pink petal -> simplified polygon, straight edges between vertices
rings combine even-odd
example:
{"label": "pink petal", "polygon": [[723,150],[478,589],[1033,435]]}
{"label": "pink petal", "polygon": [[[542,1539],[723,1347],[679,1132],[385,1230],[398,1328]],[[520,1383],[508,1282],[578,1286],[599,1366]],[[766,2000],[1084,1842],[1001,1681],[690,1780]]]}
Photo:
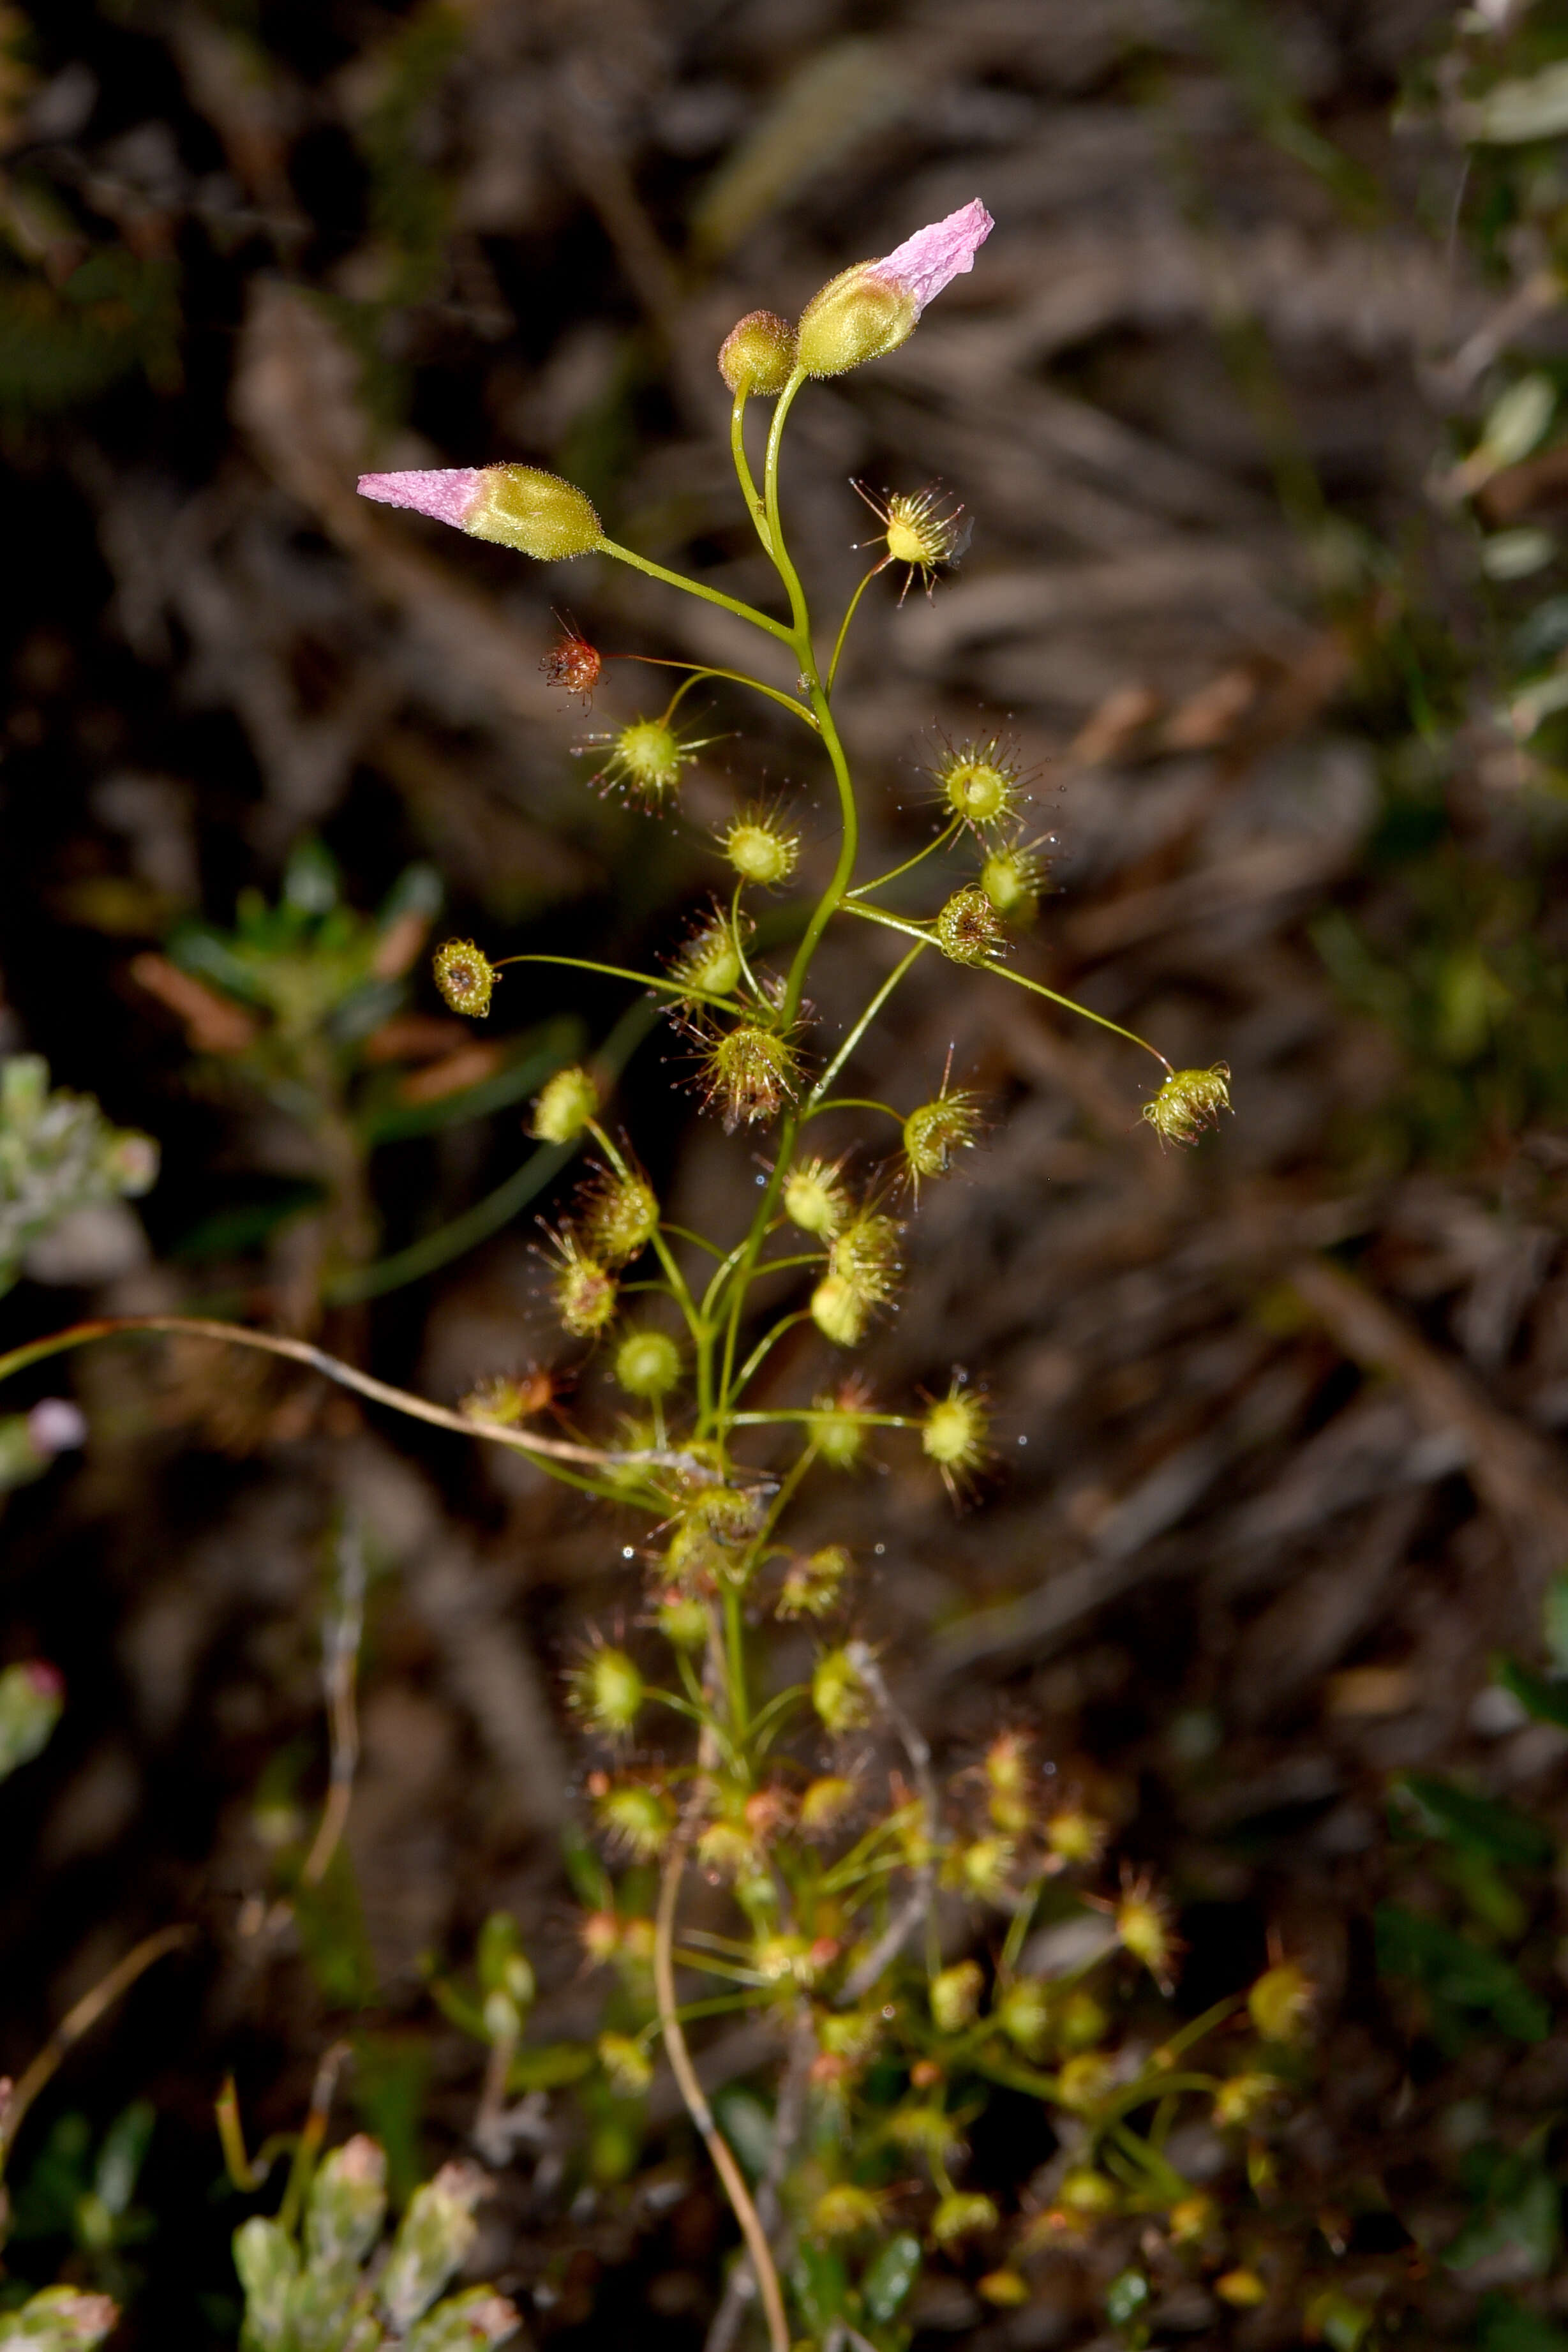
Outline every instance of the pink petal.
{"label": "pink petal", "polygon": [[480,469],[465,467],[403,471],[382,474],[366,474],[358,478],[359,494],[375,501],[416,511],[461,529],[479,493],[482,476]]}
{"label": "pink petal", "polygon": [[873,267],[879,276],[894,279],[915,301],[916,315],[956,276],[972,270],[975,253],[995,225],[982,201],[977,198],[940,221],[922,228]]}

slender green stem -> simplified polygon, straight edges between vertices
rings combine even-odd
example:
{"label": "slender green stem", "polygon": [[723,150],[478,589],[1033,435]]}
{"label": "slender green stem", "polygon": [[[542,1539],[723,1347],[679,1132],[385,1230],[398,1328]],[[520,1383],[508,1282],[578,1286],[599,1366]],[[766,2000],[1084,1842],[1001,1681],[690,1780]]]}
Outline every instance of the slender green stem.
{"label": "slender green stem", "polygon": [[766,504],[758,495],[745,447],[744,421],[747,394],[744,389],[736,394],[732,406],[730,424],[730,443],[733,464],[747,512],[765,551],[771,556],[772,549]]}
{"label": "slender green stem", "polygon": [[894,881],[916,867],[925,860],[948,845],[962,829],[963,820],[956,816],[945,829],[903,863],[881,876],[855,887],[848,895],[852,900],[857,900]]}
{"label": "slender green stem", "polygon": [[552,965],[581,970],[623,980],[674,999],[701,1002],[731,1010],[730,999],[705,992],[687,983],[674,982],[629,969],[574,957],[540,953],[521,953],[497,960],[493,968],[497,970],[517,964]]}
{"label": "slender green stem", "polygon": [[737,1581],[726,1583],[723,1594],[723,1612],[732,1738],[738,1760],[747,1738],[748,1710],[744,1639],[744,1622],[740,1585]]}
{"label": "slender green stem", "polygon": [[674,1223],[666,1219],[663,1221],[663,1231],[701,1250],[716,1259],[721,1259],[723,1255],[715,1244],[690,1229]]}
{"label": "slender green stem", "polygon": [[[994,959],[988,958],[976,967],[1043,997],[1061,1008],[1131,1043],[1151,1055],[1169,1073],[1172,1066],[1150,1042],[1075,1000],[1013,971]],[[852,898],[845,905],[843,910],[931,945],[930,933],[910,922]]]}
{"label": "slender green stem", "polygon": [[831,697],[839,664],[849,629],[865,589],[885,566],[885,560],[870,569],[859,583],[847,607],[837,635],[825,682],[825,693]]}
{"label": "slender green stem", "polygon": [[928,942],[922,940],[911,948],[874,993],[860,1017],[843,1039],[838,1050],[809,1096],[803,1116],[808,1118],[827,1094],[829,1088],[869,1028]]}
{"label": "slender green stem", "polygon": [[779,455],[784,429],[793,401],[808,378],[799,371],[789,382],[776,402],[769,432],[765,462],[765,489],[766,516],[770,543],[768,550],[789,596],[793,625],[786,634],[796,649],[804,649],[803,668],[811,667],[809,614],[803,589],[785,542],[779,511]]}
{"label": "slender green stem", "polygon": [[[804,1407],[764,1411],[738,1412],[731,1416],[732,1426],[761,1426],[779,1424],[814,1424],[822,1419],[822,1408]],[[913,1428],[920,1425],[918,1420],[911,1416],[890,1413],[873,1413],[858,1412],[854,1418],[869,1426],[897,1428]]]}
{"label": "slender green stem", "polygon": [[646,1450],[618,1454],[507,1428],[446,1409],[367,1375],[307,1341],[233,1324],[168,1315],[94,1319],[72,1326],[0,1355],[0,1381],[38,1361],[103,1338],[144,1333],[183,1335],[255,1349],[296,1361],[369,1400],[435,1426],[528,1454],[559,1479],[608,1500],[626,1501],[626,1490],[607,1478],[584,1475],[567,1465],[584,1465],[608,1471],[624,1467],[667,1467],[703,1474],[697,1458],[679,1451]]}
{"label": "slender green stem", "polygon": [[833,1097],[821,1102],[813,1102],[810,1108],[802,1116],[801,1124],[805,1124],[808,1120],[832,1111],[845,1109],[862,1109],[881,1114],[902,1125],[904,1116],[887,1104],[870,1098]]}
{"label": "slender green stem", "polygon": [[779,1319],[756,1346],[734,1380],[733,1393],[742,1394],[774,1347],[790,1328],[810,1318],[808,1310],[800,1310]]}
{"label": "slender green stem", "polygon": [[817,721],[811,710],[796,698],[747,674],[705,664],[690,664],[670,658],[634,654],[613,656],[651,666],[689,670],[693,673],[689,684],[710,678],[723,679],[748,688],[778,703],[801,719],[813,732],[817,732]]}
{"label": "slender green stem", "polygon": [[598,543],[597,551],[610,555],[658,580],[720,607],[786,644],[793,646],[796,635],[789,626],[719,590],[673,571],[604,537]]}

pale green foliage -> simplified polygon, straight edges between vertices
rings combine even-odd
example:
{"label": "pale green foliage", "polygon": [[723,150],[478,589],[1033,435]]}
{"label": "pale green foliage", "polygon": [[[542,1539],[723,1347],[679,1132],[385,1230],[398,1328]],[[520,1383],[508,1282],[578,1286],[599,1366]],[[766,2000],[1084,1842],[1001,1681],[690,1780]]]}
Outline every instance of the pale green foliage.
{"label": "pale green foliage", "polygon": [[49,1087],[48,1066],[38,1056],[21,1054],[0,1064],[0,1292],[14,1284],[27,1249],[73,1212],[145,1192],[156,1178],[158,1148],[147,1136],[113,1127],[92,1098]]}
{"label": "pale green foliage", "polygon": [[233,2254],[246,2302],[240,2352],[378,2352],[378,2347],[402,2345],[413,2352],[443,2352],[502,2343],[516,2331],[517,2314],[493,2288],[481,2285],[439,2300],[470,2249],[476,2230],[473,2212],[486,2189],[486,2176],[475,2166],[451,2163],[414,2192],[382,2264],[375,2262],[386,2213],[385,2156],[376,2141],[360,2134],[328,2156],[317,2171],[307,2199],[302,2230],[297,2237],[278,2221],[254,2215],[235,2231]]}

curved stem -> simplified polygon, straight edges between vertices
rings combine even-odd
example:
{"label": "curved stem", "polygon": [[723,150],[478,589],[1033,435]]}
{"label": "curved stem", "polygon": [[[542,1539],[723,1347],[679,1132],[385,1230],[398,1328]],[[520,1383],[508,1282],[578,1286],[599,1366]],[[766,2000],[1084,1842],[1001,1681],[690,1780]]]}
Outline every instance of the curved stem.
{"label": "curved stem", "polygon": [[835,643],[826,678],[824,690],[831,697],[839,664],[849,629],[862,597],[870,582],[884,569],[888,558],[871,568],[858,584],[846,609]]}
{"label": "curved stem", "polygon": [[718,606],[791,646],[794,643],[794,633],[789,626],[721,591],[674,572],[604,537],[598,543],[596,551],[605,553],[641,571],[650,576]]}
{"label": "curved stem", "polygon": [[701,1002],[731,1010],[730,1000],[701,990],[688,983],[679,983],[626,968],[612,966],[594,961],[547,953],[521,953],[497,960],[492,968],[497,970],[519,964],[542,964],[578,969],[626,981],[674,999]]}
{"label": "curved stem", "polygon": [[904,1116],[887,1104],[870,1098],[833,1097],[819,1103],[814,1101],[810,1108],[802,1117],[802,1125],[811,1118],[832,1111],[852,1108],[872,1111],[886,1117],[902,1126]]}
{"label": "curved stem", "polygon": [[[558,1465],[580,1465],[612,1472],[623,1467],[678,1468],[685,1476],[713,1477],[695,1456],[679,1451],[649,1449],[619,1454],[511,1430],[442,1407],[367,1375],[307,1341],[217,1321],[169,1314],[87,1320],[0,1355],[0,1381],[38,1361],[101,1339],[139,1332],[183,1335],[252,1349],[301,1363],[332,1381],[413,1419]],[[624,1489],[575,1475],[562,1466],[553,1474],[609,1499],[624,1500]]]}
{"label": "curved stem", "polygon": [[779,501],[779,459],[784,428],[795,397],[808,378],[799,371],[790,380],[776,402],[768,436],[765,467],[766,517],[771,544],[768,550],[789,598],[793,627],[783,633],[797,650],[804,650],[807,667],[810,657],[809,615],[804,593],[783,537]]}
{"label": "curved stem", "polygon": [[675,1996],[673,1946],[676,1909],[689,1847],[689,1831],[684,1828],[677,1835],[665,1867],[660,1891],[653,1962],[656,2000],[664,2046],[682,2099],[722,2180],[752,2262],[768,2331],[770,2352],[790,2352],[790,2338],[779,2276],[766,2233],[735,2156],[720,2133],[692,2063],[681,2024]]}
{"label": "curved stem", "polygon": [[903,863],[881,876],[855,887],[848,895],[852,899],[858,899],[873,890],[878,889],[918,866],[924,860],[948,845],[962,829],[964,819],[955,816],[945,829]]}
{"label": "curved stem", "polygon": [[872,1024],[928,942],[922,940],[910,949],[872,998],[807,1098],[803,1117],[809,1118],[826,1095],[828,1089]]}
{"label": "curved stem", "polygon": [[145,1970],[166,1954],[195,1940],[196,1928],[183,1925],[159,1930],[140,1942],[70,2009],[16,2082],[0,2108],[0,2175],[26,2114],[70,2050]]}
{"label": "curved stem", "polygon": [[[982,970],[1037,994],[1081,1018],[1101,1027],[1149,1053],[1169,1074],[1172,1065],[1149,1041],[1078,1002],[1019,973],[988,957],[970,969]],[[930,934],[916,925],[851,898],[842,910],[931,944]]]}
{"label": "curved stem", "polygon": [[664,657],[631,654],[614,657],[644,665],[690,670],[693,674],[691,684],[707,678],[719,678],[751,689],[775,701],[798,717],[815,732],[818,725],[814,714],[796,698],[747,675],[706,664],[693,664]]}
{"label": "curved stem", "polygon": [[730,422],[730,443],[733,465],[748,514],[765,551],[771,556],[773,552],[765,502],[758,495],[745,448],[744,422],[747,394],[742,389],[734,396]]}

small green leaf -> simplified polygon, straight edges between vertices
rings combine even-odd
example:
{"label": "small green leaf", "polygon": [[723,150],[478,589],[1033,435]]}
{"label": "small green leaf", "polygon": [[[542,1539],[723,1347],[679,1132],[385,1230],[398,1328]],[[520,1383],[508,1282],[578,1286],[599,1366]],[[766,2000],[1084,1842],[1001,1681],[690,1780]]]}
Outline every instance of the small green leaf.
{"label": "small green leaf", "polygon": [[595,2052],[588,2045],[570,2042],[558,2042],[524,2048],[517,2053],[507,2073],[507,2090],[510,2095],[562,2087],[583,2078],[596,2064]]}
{"label": "small green leaf", "polygon": [[1442,2256],[1446,2267],[1459,2273],[1482,2263],[1494,2263],[1500,2257],[1523,2265],[1530,2276],[1544,2277],[1552,2271],[1561,2238],[1560,2194],[1555,2183],[1541,2165],[1514,2158],[1500,2166],[1485,2206],[1468,2221]]}
{"label": "small green leaf", "polygon": [[918,2277],[922,2263],[921,2243],[913,2234],[904,2233],[894,2237],[881,2250],[862,2278],[862,2294],[867,2315],[876,2325],[884,2325],[894,2317],[909,2295]]}
{"label": "small green leaf", "polygon": [[1511,1965],[1439,1923],[1392,1905],[1382,1905],[1375,1913],[1376,1961],[1381,1974],[1413,1980],[1438,2004],[1458,2011],[1478,2011],[1490,2015],[1500,2030],[1527,2042],[1543,2041],[1551,2027],[1551,2014],[1545,2003],[1528,1989]]}
{"label": "small green leaf", "polygon": [[1147,2278],[1136,2269],[1127,2269],[1119,2273],[1111,2283],[1106,2292],[1105,2307],[1107,2316],[1113,2326],[1123,2326],[1134,2319],[1149,2301],[1151,2290]]}
{"label": "small green leaf", "polygon": [[791,2270],[791,2284],[802,2315],[812,2334],[821,2337],[841,2317],[849,2290],[848,2275],[842,2259],[832,2250],[813,2245],[803,2240]]}
{"label": "small green leaf", "polygon": [[1551,1580],[1542,1606],[1542,1632],[1549,1655],[1557,1674],[1568,1675],[1568,1570],[1561,1570]]}
{"label": "small green leaf", "polygon": [[1479,2352],[1568,2352],[1568,2334],[1539,2315],[1523,2309],[1500,2294],[1489,2294],[1481,2305],[1476,2342]]}
{"label": "small green leaf", "polygon": [[1543,1678],[1509,1658],[1499,1659],[1494,1667],[1494,1681],[1519,1700],[1531,1718],[1568,1728],[1568,1679]]}
{"label": "small green leaf", "polygon": [[1552,1859],[1554,1845],[1548,1832],[1536,1821],[1503,1801],[1474,1794],[1436,1776],[1409,1771],[1394,1782],[1395,1795],[1404,1801],[1425,1833],[1499,1864],[1520,1868],[1543,1868]]}
{"label": "small green leaf", "polygon": [[745,2170],[753,2180],[760,2179],[769,2165],[774,2150],[775,2126],[772,2113],[751,2091],[736,2087],[721,2094],[714,2103],[719,2124]]}

